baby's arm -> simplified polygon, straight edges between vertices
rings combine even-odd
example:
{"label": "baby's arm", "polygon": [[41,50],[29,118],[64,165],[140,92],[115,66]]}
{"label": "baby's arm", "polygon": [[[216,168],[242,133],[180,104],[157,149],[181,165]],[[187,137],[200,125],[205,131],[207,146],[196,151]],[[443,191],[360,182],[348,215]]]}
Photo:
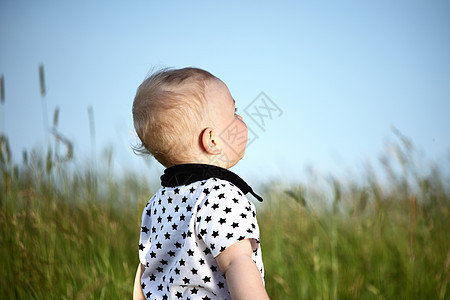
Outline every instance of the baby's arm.
{"label": "baby's arm", "polygon": [[135,279],[133,293],[133,300],[141,300],[145,299],[141,286],[141,282],[140,284],[142,274],[143,272],[143,267],[141,263],[139,263],[136,274]]}
{"label": "baby's arm", "polygon": [[269,299],[269,298],[265,290],[261,275],[257,267],[252,258],[252,247],[249,239],[244,239],[232,245],[216,257],[216,260],[221,270],[226,276],[228,287],[233,300],[242,299],[253,299],[257,300],[262,299]]}

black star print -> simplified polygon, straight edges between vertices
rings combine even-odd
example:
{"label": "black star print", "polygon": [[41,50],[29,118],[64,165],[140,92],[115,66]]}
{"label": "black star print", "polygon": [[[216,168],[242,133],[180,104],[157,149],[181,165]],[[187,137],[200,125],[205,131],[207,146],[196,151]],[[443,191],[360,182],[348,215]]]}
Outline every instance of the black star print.
{"label": "black star print", "polygon": [[206,296],[201,299],[203,300],[210,300],[212,299],[207,296]]}
{"label": "black star print", "polygon": [[149,298],[150,298],[151,294],[151,292],[147,292],[146,297]]}
{"label": "black star print", "polygon": [[[211,184],[211,180],[204,181],[201,187],[198,182],[182,187],[167,188],[167,196],[156,196],[147,203],[141,228],[140,253],[146,256],[145,265],[149,268],[153,265],[153,274],[149,274],[145,283],[144,295],[149,289],[154,292],[148,297],[155,297],[154,291],[161,287],[159,294],[160,299],[169,298],[170,286],[177,280],[182,288],[186,288],[193,295],[189,296],[181,290],[172,291],[173,299],[209,299],[209,295],[215,299],[226,297],[226,286],[225,278],[220,271],[217,264],[209,263],[214,261],[212,253],[222,253],[233,240],[247,238],[256,233],[257,223],[252,217],[254,213],[253,204],[247,200],[239,190],[231,184],[216,178],[217,184]],[[185,221],[199,225],[194,231],[190,231],[191,225]],[[212,286],[211,294],[203,291],[208,285]],[[166,281],[164,274],[175,274]],[[261,263],[260,258],[255,258],[259,267]],[[204,240],[199,242],[198,236]],[[161,188],[159,195],[163,193]]]}
{"label": "black star print", "polygon": [[146,285],[147,284],[143,283],[141,285],[142,289],[145,289]]}
{"label": "black star print", "polygon": [[139,250],[141,251],[145,249],[144,245],[142,244],[143,243],[139,244]]}

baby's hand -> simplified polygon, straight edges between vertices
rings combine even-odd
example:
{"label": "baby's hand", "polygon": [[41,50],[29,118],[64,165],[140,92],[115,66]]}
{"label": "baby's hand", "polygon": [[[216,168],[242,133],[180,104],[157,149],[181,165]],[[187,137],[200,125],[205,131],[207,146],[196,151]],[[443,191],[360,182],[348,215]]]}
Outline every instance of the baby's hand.
{"label": "baby's hand", "polygon": [[141,277],[143,272],[143,268],[144,268],[141,263],[139,263],[136,274],[135,279],[133,293],[133,300],[144,300],[145,298],[141,286]]}

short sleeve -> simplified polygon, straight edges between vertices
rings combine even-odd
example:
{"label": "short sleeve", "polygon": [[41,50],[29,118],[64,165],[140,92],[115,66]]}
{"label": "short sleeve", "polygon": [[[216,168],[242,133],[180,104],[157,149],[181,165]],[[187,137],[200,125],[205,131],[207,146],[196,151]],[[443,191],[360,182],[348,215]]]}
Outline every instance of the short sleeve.
{"label": "short sleeve", "polygon": [[223,180],[217,180],[214,184],[204,188],[203,193],[207,195],[199,204],[197,211],[197,219],[196,227],[198,238],[203,240],[213,255],[215,257],[236,242],[245,239],[250,239],[254,252],[259,248],[259,228],[256,217],[256,212],[254,204],[247,199],[240,189],[233,184]]}

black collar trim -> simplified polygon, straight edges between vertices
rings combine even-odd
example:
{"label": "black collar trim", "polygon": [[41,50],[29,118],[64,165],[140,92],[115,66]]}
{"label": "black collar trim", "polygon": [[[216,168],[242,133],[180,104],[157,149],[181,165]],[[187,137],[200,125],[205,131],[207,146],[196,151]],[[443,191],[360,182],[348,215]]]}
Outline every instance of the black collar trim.
{"label": "black collar trim", "polygon": [[240,177],[236,174],[226,169],[217,166],[205,164],[182,164],[166,168],[161,178],[161,185],[167,187],[174,187],[212,178],[216,178],[226,180],[237,186],[244,194],[251,193],[258,201],[263,202],[263,198],[256,194],[250,186]]}

